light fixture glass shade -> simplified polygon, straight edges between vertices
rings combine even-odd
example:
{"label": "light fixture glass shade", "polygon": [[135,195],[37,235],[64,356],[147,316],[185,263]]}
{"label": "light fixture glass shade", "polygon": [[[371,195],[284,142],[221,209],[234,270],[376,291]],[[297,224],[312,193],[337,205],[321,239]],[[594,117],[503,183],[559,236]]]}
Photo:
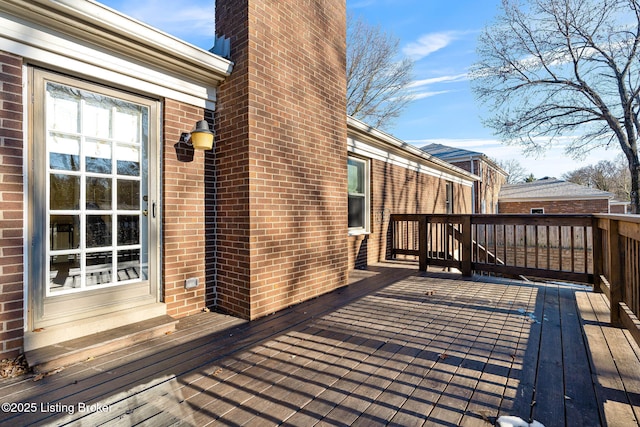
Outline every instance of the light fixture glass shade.
{"label": "light fixture glass shade", "polygon": [[196,123],[195,129],[191,131],[191,142],[194,148],[195,149],[206,150],[210,150],[213,145],[214,134],[209,128],[208,122],[205,120],[201,120]]}

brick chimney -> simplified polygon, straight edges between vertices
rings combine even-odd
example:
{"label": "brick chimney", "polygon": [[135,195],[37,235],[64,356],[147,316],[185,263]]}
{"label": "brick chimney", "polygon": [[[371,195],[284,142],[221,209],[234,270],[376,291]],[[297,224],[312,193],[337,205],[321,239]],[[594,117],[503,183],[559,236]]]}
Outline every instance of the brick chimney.
{"label": "brick chimney", "polygon": [[219,88],[216,113],[215,190],[216,301],[219,308],[244,318],[253,319],[346,285],[347,269],[347,145],[345,52],[346,46],[346,6],[344,0],[216,0],[216,34],[230,39],[233,73]]}

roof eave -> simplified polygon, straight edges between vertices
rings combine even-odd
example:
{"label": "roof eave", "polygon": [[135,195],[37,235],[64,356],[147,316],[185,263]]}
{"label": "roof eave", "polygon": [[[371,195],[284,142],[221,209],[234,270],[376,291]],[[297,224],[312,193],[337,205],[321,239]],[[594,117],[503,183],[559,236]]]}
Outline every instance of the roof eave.
{"label": "roof eave", "polygon": [[450,173],[464,179],[474,181],[480,181],[480,177],[464,170],[432,155],[389,134],[386,133],[348,115],[347,120],[348,130],[362,138],[368,142],[378,144],[382,142],[386,145],[411,156],[419,158],[423,161],[427,161],[436,169]]}
{"label": "roof eave", "polygon": [[218,84],[231,74],[233,65],[231,61],[190,44],[96,2],[84,0],[3,0],[0,4],[0,11],[4,11],[25,21],[31,22],[67,35],[96,45],[132,59],[177,75],[187,75],[194,80],[210,84]]}

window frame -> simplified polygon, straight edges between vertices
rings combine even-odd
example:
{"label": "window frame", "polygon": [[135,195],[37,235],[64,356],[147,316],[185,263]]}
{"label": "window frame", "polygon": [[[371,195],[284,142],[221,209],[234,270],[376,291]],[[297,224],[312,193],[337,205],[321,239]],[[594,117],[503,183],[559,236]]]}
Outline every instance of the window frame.
{"label": "window frame", "polygon": [[452,181],[446,181],[445,186],[445,208],[446,214],[453,214],[454,212],[454,186]]}
{"label": "window frame", "polygon": [[[530,214],[533,215],[545,214],[544,206],[539,208],[530,208]],[[538,212],[533,212],[535,211],[540,211]]]}
{"label": "window frame", "polygon": [[370,159],[356,156],[349,154],[347,164],[347,181],[349,181],[349,174],[348,167],[350,161],[357,162],[363,165],[363,175],[362,177],[363,181],[362,185],[363,189],[361,193],[351,193],[348,188],[347,194],[348,197],[358,197],[364,199],[363,216],[362,220],[363,226],[348,226],[348,231],[349,235],[365,234],[370,232],[370,205],[371,201],[370,190]]}

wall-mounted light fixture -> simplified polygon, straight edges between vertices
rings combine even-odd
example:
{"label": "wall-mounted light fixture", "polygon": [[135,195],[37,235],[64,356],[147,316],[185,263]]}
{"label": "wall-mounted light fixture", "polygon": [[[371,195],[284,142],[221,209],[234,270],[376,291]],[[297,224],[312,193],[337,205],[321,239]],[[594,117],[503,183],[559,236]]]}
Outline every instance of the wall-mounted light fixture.
{"label": "wall-mounted light fixture", "polygon": [[189,133],[182,133],[181,137],[181,141],[186,143],[192,145],[194,149],[205,150],[210,150],[213,145],[214,133],[209,128],[209,123],[205,120],[199,120],[196,124],[194,129]]}

